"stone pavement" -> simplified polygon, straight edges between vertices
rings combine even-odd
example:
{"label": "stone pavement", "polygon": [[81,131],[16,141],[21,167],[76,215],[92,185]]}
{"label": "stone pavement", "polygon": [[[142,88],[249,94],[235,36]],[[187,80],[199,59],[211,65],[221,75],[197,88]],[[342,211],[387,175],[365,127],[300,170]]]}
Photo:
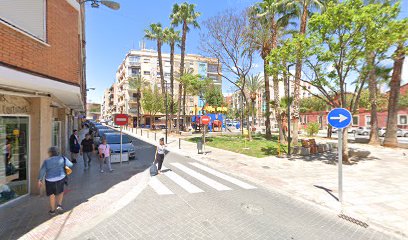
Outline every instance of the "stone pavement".
{"label": "stone pavement", "polygon": [[[138,195],[147,184],[149,177],[148,171],[144,171],[150,166],[150,161],[155,149],[148,144],[141,141],[137,141],[139,148],[145,146],[142,151],[137,152],[137,160],[121,164],[113,164],[114,173],[100,173],[96,155],[92,160],[90,170],[84,172],[82,158],[79,159],[77,164],[73,168],[73,172],[70,176],[69,185],[65,187],[65,193],[63,205],[66,212],[51,218],[47,213],[49,209],[48,200],[44,193],[40,196],[27,196],[17,202],[11,203],[0,208],[0,239],[15,239],[19,238],[24,239],[69,239],[94,226],[107,217],[111,215],[127,204]],[[81,139],[85,132],[81,132]],[[145,159],[149,159],[148,163]]]}
{"label": "stone pavement", "polygon": [[335,215],[315,205],[306,203],[246,181],[231,174],[228,169],[214,169],[196,161],[173,152],[169,152],[165,158],[164,163],[165,169],[163,174],[151,178],[148,187],[141,192],[137,198],[115,214],[107,218],[92,229],[78,236],[78,240],[94,240],[133,239],[154,240],[161,239],[182,240],[197,239],[216,240],[220,239],[243,240],[281,240],[299,239],[304,240],[332,240],[345,239],[349,240],[364,239],[399,239],[380,232],[370,227],[364,228],[339,218]]}
{"label": "stone pavement", "polygon": [[[206,146],[206,155],[198,154],[194,143],[181,140],[181,149],[179,149],[179,140],[177,136],[170,136],[169,141],[169,150],[205,163],[217,169],[226,169],[243,178],[298,199],[316,203],[338,213],[342,212],[347,215],[387,232],[390,232],[402,237],[408,237],[408,151],[403,149],[392,149],[381,147],[374,147],[363,144],[348,144],[353,154],[354,165],[343,165],[343,195],[344,203],[342,208],[337,199],[338,193],[337,188],[338,180],[337,156],[335,152],[306,157],[276,158],[278,157],[256,158]],[[146,131],[140,136],[140,130],[129,129],[128,133],[153,144],[157,142],[153,140],[153,135],[151,132],[148,139]],[[163,137],[162,132],[155,137]]]}

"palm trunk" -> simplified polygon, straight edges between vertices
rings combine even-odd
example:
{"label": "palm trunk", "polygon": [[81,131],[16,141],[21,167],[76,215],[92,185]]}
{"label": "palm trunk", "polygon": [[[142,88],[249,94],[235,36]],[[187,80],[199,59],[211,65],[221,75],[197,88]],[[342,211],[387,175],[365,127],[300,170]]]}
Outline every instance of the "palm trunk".
{"label": "palm trunk", "polygon": [[265,91],[265,109],[266,107],[265,115],[265,119],[266,135],[266,139],[271,139],[272,135],[271,136],[271,131],[270,112],[270,90],[269,77],[267,71],[267,67],[269,64],[268,60],[264,59],[264,73]]}
{"label": "palm trunk", "polygon": [[369,144],[372,145],[380,145],[380,141],[377,129],[378,129],[377,108],[377,83],[375,73],[375,68],[374,64],[375,58],[375,54],[374,52],[370,52],[367,58],[367,63],[369,67],[368,80],[369,78],[369,97],[371,105],[371,121],[370,119],[371,130]]}
{"label": "palm trunk", "polygon": [[[186,39],[187,29],[187,22],[185,21],[183,22],[182,33],[181,50],[180,69],[180,80],[181,78],[181,77],[184,73],[184,68],[185,50]],[[178,134],[180,131],[180,123],[181,105],[182,89],[182,85],[180,81],[179,82],[179,94],[178,101],[179,99],[178,106],[178,110],[177,129]]]}
{"label": "palm trunk", "polygon": [[164,75],[162,61],[161,45],[162,46],[161,40],[158,39],[157,42],[158,53],[159,67],[161,82],[162,95],[164,96],[165,94],[165,86]]}
{"label": "palm trunk", "polygon": [[255,98],[253,101],[251,98],[252,104],[252,128],[255,128]]}
{"label": "palm trunk", "polygon": [[137,121],[136,125],[138,125],[135,127],[139,128],[140,126],[140,93],[141,95],[140,90],[140,88],[138,88],[137,93],[137,113],[138,111],[137,116]]}
{"label": "palm trunk", "polygon": [[184,85],[183,90],[183,131],[186,131],[186,93],[187,95],[186,85]]}
{"label": "palm trunk", "polygon": [[174,107],[174,53],[175,43],[171,41],[170,46],[170,86],[170,98],[171,96],[170,103],[170,132],[172,131],[173,125],[173,121],[174,115],[173,117]]}
{"label": "palm trunk", "polygon": [[[302,67],[302,55],[299,51],[297,55],[296,66],[295,78],[294,89],[293,115],[291,115],[293,119],[293,131],[292,144],[295,145],[298,143],[299,120],[300,88],[300,83]],[[300,34],[304,35],[306,31],[307,20],[308,10],[307,11],[308,6],[304,4],[303,9],[303,11],[301,19],[300,32]],[[300,50],[303,46],[299,46]]]}
{"label": "palm trunk", "polygon": [[398,103],[399,99],[400,91],[401,77],[405,55],[403,50],[404,46],[403,43],[400,43],[397,48],[395,52],[394,62],[393,69],[392,77],[390,83],[390,90],[388,110],[387,125],[387,129],[383,145],[389,147],[398,147],[397,132]]}

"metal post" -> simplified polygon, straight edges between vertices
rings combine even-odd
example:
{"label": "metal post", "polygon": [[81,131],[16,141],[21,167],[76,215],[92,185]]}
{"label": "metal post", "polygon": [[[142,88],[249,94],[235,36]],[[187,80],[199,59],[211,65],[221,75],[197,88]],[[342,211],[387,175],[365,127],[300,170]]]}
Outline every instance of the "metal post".
{"label": "metal post", "polygon": [[342,179],[342,160],[343,138],[342,129],[338,129],[338,187],[339,197],[339,201],[342,207],[343,202],[343,198]]}
{"label": "metal post", "polygon": [[120,162],[122,165],[122,125],[120,128]]}
{"label": "metal post", "polygon": [[156,133],[155,131],[154,136],[155,142],[156,140]]}
{"label": "metal post", "polygon": [[179,149],[181,149],[181,139],[179,137]]}
{"label": "metal post", "polygon": [[167,90],[167,80],[166,82],[165,91],[166,89],[165,96],[165,109],[166,113],[165,120],[166,121],[165,126],[165,144],[169,143],[168,142],[168,115],[168,107]]}
{"label": "metal post", "polygon": [[147,131],[147,138],[149,138],[149,131]]}
{"label": "metal post", "polygon": [[142,129],[140,129],[140,131],[141,137],[143,134],[142,133]]}

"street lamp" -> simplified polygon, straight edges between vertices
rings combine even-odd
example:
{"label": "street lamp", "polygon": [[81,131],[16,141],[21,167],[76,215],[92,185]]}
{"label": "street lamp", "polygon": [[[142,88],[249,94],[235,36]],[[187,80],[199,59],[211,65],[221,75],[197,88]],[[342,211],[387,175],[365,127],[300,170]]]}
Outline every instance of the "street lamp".
{"label": "street lamp", "polygon": [[91,88],[87,88],[86,90],[87,92],[93,90],[97,89],[93,87]]}
{"label": "street lamp", "polygon": [[109,8],[114,10],[118,10],[120,8],[120,4],[116,2],[112,1],[108,1],[94,0],[84,0],[79,3],[82,4],[86,2],[91,2],[91,7],[94,8],[99,8],[100,4],[101,4]]}
{"label": "street lamp", "polygon": [[287,87],[287,98],[288,96],[287,103],[287,109],[288,133],[288,156],[292,155],[291,154],[291,140],[290,123],[290,107],[291,103],[290,98],[290,80],[289,74],[290,76],[289,68],[295,64],[291,64],[287,66]]}
{"label": "street lamp", "polygon": [[168,86],[167,88],[168,84],[166,79],[165,84],[165,109],[166,113],[165,118],[166,123],[165,124],[165,141],[166,145],[168,143],[167,138],[168,140],[168,97],[167,99],[168,92],[167,90]]}

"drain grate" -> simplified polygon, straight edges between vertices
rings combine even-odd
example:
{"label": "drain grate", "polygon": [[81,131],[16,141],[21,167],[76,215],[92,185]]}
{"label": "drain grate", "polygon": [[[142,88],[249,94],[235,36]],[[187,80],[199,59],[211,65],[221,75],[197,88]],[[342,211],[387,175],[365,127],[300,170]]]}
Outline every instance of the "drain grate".
{"label": "drain grate", "polygon": [[367,228],[369,225],[368,224],[364,222],[354,218],[346,215],[344,214],[339,214],[338,217],[350,222],[351,222],[362,227]]}

